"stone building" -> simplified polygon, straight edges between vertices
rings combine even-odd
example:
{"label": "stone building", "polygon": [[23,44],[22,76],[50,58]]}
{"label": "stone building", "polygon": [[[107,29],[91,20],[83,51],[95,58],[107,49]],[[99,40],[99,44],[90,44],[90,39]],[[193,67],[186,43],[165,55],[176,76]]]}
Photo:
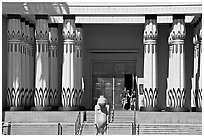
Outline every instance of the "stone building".
{"label": "stone building", "polygon": [[[105,3],[101,2],[97,3],[92,2],[88,3],[78,2],[47,2],[43,3],[21,2],[2,2],[2,95],[3,121],[11,120],[14,112],[16,117],[22,114],[26,117],[30,113],[39,112],[38,115],[43,115],[44,111],[48,111],[48,115],[54,115],[58,112],[71,111],[79,112],[92,111],[100,94],[106,97],[112,112],[125,112],[122,103],[123,93],[128,91],[131,95],[135,91],[135,106],[136,114],[145,120],[145,116],[149,117],[153,116],[152,122],[158,118],[155,111],[159,111],[157,115],[169,115],[169,111],[179,117],[177,121],[170,119],[176,123],[185,118],[192,120],[191,124],[201,124],[202,106],[202,52],[202,4],[197,2],[170,3],[139,3],[135,2],[129,3]],[[154,111],[150,113],[141,113],[144,111]]]}

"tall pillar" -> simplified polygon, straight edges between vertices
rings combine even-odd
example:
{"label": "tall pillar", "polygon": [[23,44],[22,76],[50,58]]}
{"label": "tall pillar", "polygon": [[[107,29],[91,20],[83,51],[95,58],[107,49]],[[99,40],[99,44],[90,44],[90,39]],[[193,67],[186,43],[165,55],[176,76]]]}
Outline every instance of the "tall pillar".
{"label": "tall pillar", "polygon": [[34,60],[35,56],[35,28],[34,24],[30,23],[29,25],[30,39],[30,48],[29,53],[30,51],[29,63],[30,69],[29,73],[30,81],[30,89],[31,87],[30,93],[28,99],[29,97],[30,102],[30,106],[33,107],[34,105],[34,99],[35,83],[35,67],[34,63],[35,64]]}
{"label": "tall pillar", "polygon": [[75,79],[75,71],[74,67],[75,59],[75,36],[76,38],[75,31],[75,16],[73,15],[64,15],[63,18],[63,36],[64,40],[63,49],[63,57],[62,76],[62,90],[61,94],[62,106],[60,109],[65,110],[69,110],[76,109],[75,95],[76,91],[75,83],[74,77]]}
{"label": "tall pillar", "polygon": [[157,48],[156,48],[158,32],[157,25],[157,15],[146,15],[145,17],[145,21],[144,38],[144,80],[144,90],[143,88],[144,94],[144,107],[141,107],[140,110],[143,111],[159,111],[159,109],[157,107],[157,95],[158,91],[157,76]]}
{"label": "tall pillar", "polygon": [[21,62],[21,53],[22,55],[21,46],[21,24],[20,20],[21,16],[16,14],[9,14],[8,16],[7,14],[8,22],[8,82],[7,97],[7,101],[8,105],[10,108],[10,110],[16,110],[23,109],[21,101],[22,96],[21,91],[22,86],[21,70],[22,69]]}
{"label": "tall pillar", "polygon": [[198,82],[198,89],[199,87],[198,94],[198,108],[201,108],[197,110],[200,111],[202,111],[202,55],[203,57],[202,48],[203,50],[202,45],[202,19],[200,16],[199,22],[200,26],[199,29],[200,27],[199,32],[199,40],[200,46],[199,50],[200,48],[199,54],[200,52],[199,60],[199,64],[200,76]]}
{"label": "tall pillar", "polygon": [[198,81],[199,75],[200,75],[198,71],[199,71],[199,45],[198,34],[199,36],[199,26],[197,21],[195,25],[194,23],[194,35],[193,39],[194,49],[194,63],[193,74],[192,83],[191,98],[191,105],[192,111],[196,111],[197,104],[196,102],[197,98],[196,94],[197,96],[198,88]]}
{"label": "tall pillar", "polygon": [[27,77],[26,60],[26,34],[27,36],[26,31],[25,18],[21,18],[21,33],[22,31],[21,36],[21,48],[22,52],[21,57],[21,76],[22,80],[21,78],[22,86],[22,101],[21,99],[22,103],[22,106],[25,106],[25,96],[28,91],[27,82],[26,75]]}
{"label": "tall pillar", "polygon": [[48,15],[37,15],[35,16],[36,20],[36,28],[35,32],[36,44],[36,51],[35,62],[36,68],[35,73],[36,71],[35,78],[35,89],[34,102],[35,108],[34,106],[33,110],[49,110],[51,109],[49,99],[49,77],[48,58],[48,36],[49,32],[48,25]]}
{"label": "tall pillar", "polygon": [[24,73],[25,74],[21,76],[24,76],[25,78],[25,82],[22,83],[25,83],[24,93],[23,96],[22,103],[26,110],[27,108],[27,111],[30,107],[30,94],[32,94],[31,88],[30,85],[30,67],[29,63],[30,53],[30,44],[29,46],[30,40],[29,23],[29,21],[25,21],[25,27],[24,25],[25,30],[24,31],[25,33],[24,38],[24,44],[23,42],[24,48],[24,55],[22,57],[23,62],[24,60],[22,67],[24,67],[25,71],[23,73],[23,69],[22,72],[22,74]]}
{"label": "tall pillar", "polygon": [[185,58],[184,41],[186,33],[185,28],[185,24],[184,19],[185,21],[185,15],[173,15],[173,21],[172,30],[169,37],[169,43],[171,47],[169,53],[169,70],[167,82],[168,85],[166,95],[167,95],[166,100],[167,111],[186,111],[188,110],[184,108],[185,102],[185,96],[186,92],[185,83]]}
{"label": "tall pillar", "polygon": [[50,68],[49,74],[50,96],[50,104],[52,107],[56,107],[59,106],[58,99],[59,94],[58,89],[58,60],[57,62],[58,56],[58,52],[57,48],[58,44],[58,24],[54,23],[50,23],[52,24],[48,24],[49,28],[49,55],[48,53],[49,61],[49,70]]}
{"label": "tall pillar", "polygon": [[[83,40],[82,25],[80,24],[76,24],[76,44],[75,49],[76,47],[75,54],[75,80],[77,93],[76,100],[76,105],[79,106],[81,105],[82,93],[83,95],[84,90],[82,86],[82,79],[83,81],[82,76],[82,50]],[[82,106],[81,109],[83,109]]]}

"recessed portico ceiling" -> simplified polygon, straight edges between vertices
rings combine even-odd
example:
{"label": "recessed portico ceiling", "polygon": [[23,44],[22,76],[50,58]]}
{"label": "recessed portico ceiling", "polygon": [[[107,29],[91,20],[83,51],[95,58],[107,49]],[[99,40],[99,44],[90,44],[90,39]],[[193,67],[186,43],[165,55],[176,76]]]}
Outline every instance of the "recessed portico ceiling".
{"label": "recessed portico ceiling", "polygon": [[20,14],[24,16],[30,20],[30,21],[35,23],[34,14],[48,14],[50,17],[50,22],[62,23],[62,15],[67,14],[71,14],[76,15],[76,22],[79,23],[144,23],[145,19],[144,15],[149,14],[158,14],[157,23],[172,23],[172,14],[185,14],[186,16],[185,23],[191,23],[194,17],[202,13],[202,3],[196,2],[176,2],[178,3],[172,2],[148,2],[144,3],[140,2],[2,2],[2,14]]}

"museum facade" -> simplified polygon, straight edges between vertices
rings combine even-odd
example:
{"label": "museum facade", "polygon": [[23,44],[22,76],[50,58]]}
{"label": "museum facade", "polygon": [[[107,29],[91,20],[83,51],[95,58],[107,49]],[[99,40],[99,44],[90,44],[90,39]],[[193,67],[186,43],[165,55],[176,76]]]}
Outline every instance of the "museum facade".
{"label": "museum facade", "polygon": [[44,3],[20,2],[12,3],[2,2],[2,9],[2,100],[3,110],[31,110],[35,111],[40,110],[93,110],[95,104],[100,95],[104,95],[112,109],[117,110],[122,110],[122,93],[126,91],[136,92],[136,109],[144,111],[202,111],[202,86],[201,81],[202,77],[201,73],[202,51],[202,4],[193,2],[179,3],[95,3],[60,2]]}

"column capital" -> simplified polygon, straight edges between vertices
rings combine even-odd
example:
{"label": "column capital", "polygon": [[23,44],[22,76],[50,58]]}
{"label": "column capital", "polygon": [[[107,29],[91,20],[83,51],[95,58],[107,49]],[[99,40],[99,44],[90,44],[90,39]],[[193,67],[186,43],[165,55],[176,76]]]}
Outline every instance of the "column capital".
{"label": "column capital", "polygon": [[83,40],[82,26],[81,24],[76,24],[76,32],[75,30],[76,36],[76,45],[82,46],[81,45],[81,44]]}
{"label": "column capital", "polygon": [[176,40],[184,40],[185,38],[186,33],[185,28],[185,15],[181,14],[175,14],[177,15],[173,15],[173,21],[172,30],[170,34],[170,38],[171,37],[173,41]]}
{"label": "column capital", "polygon": [[23,16],[20,20],[21,24],[21,39],[24,43],[26,40],[26,31],[25,22],[26,20]]}
{"label": "column capital", "polygon": [[198,23],[197,21],[194,25],[194,31],[193,44],[196,45],[197,45],[199,41],[198,40],[199,28]]}
{"label": "column capital", "polygon": [[156,40],[158,36],[157,21],[157,15],[145,15],[145,27],[143,36],[144,38],[144,44],[148,42],[149,40],[150,42],[151,43],[156,43]]}
{"label": "column capital", "polygon": [[[34,45],[35,43],[35,38],[34,33],[35,25],[32,23],[30,23],[29,26],[30,40],[30,45]],[[33,47],[32,46],[32,48],[33,48]]]}
{"label": "column capital", "polygon": [[46,14],[36,14],[35,17],[36,20],[41,19],[49,20],[48,19],[48,15]]}
{"label": "column capital", "polygon": [[199,39],[202,40],[202,17],[199,17]]}
{"label": "column capital", "polygon": [[35,14],[36,21],[36,25],[35,36],[37,40],[48,40],[49,33],[48,24],[48,15],[40,14],[36,15]]}
{"label": "column capital", "polygon": [[20,18],[21,20],[21,15],[17,14],[9,14],[7,15],[8,23],[8,32],[7,30],[8,36],[8,40],[20,40],[21,38],[21,25]]}
{"label": "column capital", "polygon": [[63,15],[63,20],[67,19],[71,19],[75,20],[75,15]]}
{"label": "column capital", "polygon": [[63,15],[63,32],[62,30],[64,40],[69,41],[74,41],[76,36],[75,31],[75,16],[73,15]]}
{"label": "column capital", "polygon": [[21,15],[17,14],[7,14],[7,19],[21,19]]}
{"label": "column capital", "polygon": [[49,42],[51,46],[52,44],[52,48],[54,46],[57,46],[58,42],[58,24],[56,23],[50,23],[48,24],[49,30]]}
{"label": "column capital", "polygon": [[30,31],[29,27],[30,21],[25,20],[27,21],[25,21],[26,31],[26,35],[25,39],[28,44],[30,43],[30,34],[29,29]]}

